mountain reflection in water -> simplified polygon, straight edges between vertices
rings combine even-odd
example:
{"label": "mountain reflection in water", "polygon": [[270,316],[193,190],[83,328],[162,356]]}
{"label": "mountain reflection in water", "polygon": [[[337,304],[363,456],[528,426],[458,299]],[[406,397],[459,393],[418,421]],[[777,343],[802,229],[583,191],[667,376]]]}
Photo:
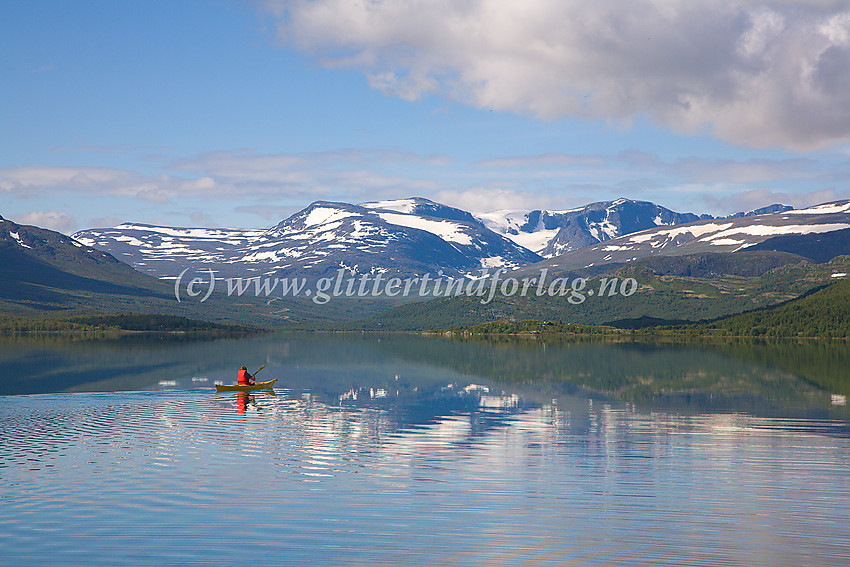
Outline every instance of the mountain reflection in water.
{"label": "mountain reflection in water", "polygon": [[848,417],[848,408],[840,403],[850,392],[850,346],[843,342],[723,343],[710,346],[505,340],[500,342],[475,342],[409,335],[309,334],[305,335],[273,335],[241,340],[184,341],[132,339],[100,342],[8,339],[0,342],[0,395],[33,393],[202,388],[235,381],[236,370],[243,364],[255,368],[265,364],[263,379],[278,378],[277,386],[302,391],[326,401],[361,404],[367,399],[377,407],[426,405],[448,385],[478,385],[495,395],[504,392],[522,399],[524,404],[539,405],[564,396],[583,396],[599,401],[633,404],[641,409],[695,412],[743,412],[766,416],[811,417]]}
{"label": "mountain reflection in water", "polygon": [[[850,552],[846,507],[850,494],[850,442],[843,420],[757,417],[738,413],[687,414],[640,410],[631,405],[566,394],[542,404],[456,380],[451,387],[443,375],[426,391],[408,393],[351,387],[336,397],[289,387],[245,396],[202,389],[131,392],[0,396],[0,525],[0,565],[236,565],[249,558],[260,565],[559,565],[574,566],[677,565],[831,566],[845,564]],[[413,374],[415,366],[396,366]]]}
{"label": "mountain reflection in water", "polygon": [[[7,341],[0,343],[0,385],[4,394],[41,393],[37,395],[0,395],[0,565],[234,565],[249,560],[262,565],[674,565],[835,566],[850,559],[850,527],[845,520],[850,493],[850,440],[847,407],[834,403],[847,389],[839,370],[848,361],[844,345],[720,345],[713,348],[635,344],[507,342],[481,343],[402,335],[283,335],[209,342],[141,340],[107,342]],[[233,382],[241,364],[263,369],[265,379],[278,378],[274,392],[214,392],[214,382]]]}

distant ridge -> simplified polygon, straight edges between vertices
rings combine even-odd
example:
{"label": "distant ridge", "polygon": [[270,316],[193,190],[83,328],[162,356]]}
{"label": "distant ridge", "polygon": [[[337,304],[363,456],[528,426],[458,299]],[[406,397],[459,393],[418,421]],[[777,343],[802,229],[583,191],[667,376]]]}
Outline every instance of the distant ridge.
{"label": "distant ridge", "polygon": [[[176,301],[174,281],[163,282],[143,275],[106,253],[57,233],[0,219],[0,307],[6,311],[88,309],[103,311],[157,312],[215,321],[232,321],[259,326],[320,322],[334,323],[374,315],[367,325],[386,330],[437,328],[438,321],[480,322],[506,316],[528,318],[543,317],[589,323],[645,318],[703,320],[789,299],[829,279],[832,273],[850,272],[847,258],[832,258],[850,248],[850,201],[839,201],[802,209],[697,221],[680,225],[660,226],[614,238],[546,260],[493,231],[465,211],[418,198],[351,205],[318,201],[271,228],[247,230],[163,227],[126,223],[114,228],[77,233],[88,243],[112,246],[150,272],[173,276],[191,267],[193,278],[213,269],[218,277],[335,277],[340,270],[354,280],[360,273],[386,279],[423,273],[448,276],[478,275],[482,269],[506,268],[500,281],[515,280],[515,291],[523,278],[595,276],[634,277],[639,285],[634,297],[570,306],[560,294],[495,297],[488,306],[476,297],[458,297],[406,306],[429,298],[424,293],[414,293],[415,297],[347,296],[327,307],[304,296],[249,297],[261,287],[229,298],[214,293],[204,306]],[[607,222],[617,218],[610,207],[596,208],[605,211]],[[630,204],[624,199],[616,205],[627,210]],[[304,289],[317,289],[315,280]],[[831,259],[828,265],[811,264]]]}
{"label": "distant ridge", "polygon": [[208,321],[267,327],[329,316],[312,305],[279,298],[273,305],[262,298],[244,297],[232,299],[217,293],[210,296],[206,302],[192,301],[184,293],[182,302],[177,302],[173,285],[139,272],[105,252],[95,249],[57,232],[33,226],[17,224],[0,217],[0,315],[32,317],[49,312],[59,315],[66,312],[137,313],[170,315]]}
{"label": "distant ridge", "polygon": [[837,256],[844,255],[850,255],[850,228],[825,233],[805,234],[793,234],[776,236],[747,248],[754,251],[763,250],[782,251],[802,256],[819,263],[826,262]]}
{"label": "distant ridge", "polygon": [[[304,277],[311,279],[334,277],[340,268],[353,277],[362,274],[409,277],[439,272],[452,277],[480,275],[482,270],[511,269],[604,241],[652,228],[674,226],[710,218],[708,214],[678,213],[649,202],[621,198],[564,211],[500,211],[478,215],[419,197],[369,202],[358,205],[318,200],[270,229],[223,229],[167,227],[136,223],[79,231],[73,236],[84,243],[109,252],[138,269],[157,277],[173,277],[187,267],[197,270],[213,269],[219,277]],[[772,205],[766,209],[774,210],[785,206]]]}
{"label": "distant ridge", "polygon": [[[850,229],[850,200],[843,200],[802,209],[731,218],[704,220],[671,227],[658,227],[612,239],[564,254],[522,269],[536,271],[547,267],[551,271],[585,270],[611,264],[625,264],[641,258],[660,256],[679,256],[708,253],[733,253],[746,250],[775,237],[826,234]],[[824,248],[820,256],[832,258],[840,254]],[[793,248],[775,246],[770,248],[793,253]],[[841,235],[835,237],[839,242]]]}
{"label": "distant ridge", "polygon": [[616,200],[592,203],[583,207],[562,211],[538,210],[524,211],[498,211],[478,215],[479,219],[489,228],[548,258],[624,235],[660,226],[678,225],[713,217],[688,213],[678,213],[650,202],[621,198]]}
{"label": "distant ridge", "polygon": [[197,272],[212,270],[218,278],[242,277],[305,278],[309,281],[336,277],[341,269],[346,277],[371,276],[413,278],[427,273],[455,277],[474,277],[495,269],[556,272],[595,269],[611,264],[622,264],[646,257],[771,250],[786,252],[821,262],[850,251],[850,243],[842,231],[850,228],[850,201],[838,201],[798,210],[779,203],[722,218],[671,211],[649,202],[622,199],[596,203],[566,211],[503,211],[478,215],[418,197],[353,204],[317,201],[269,229],[224,229],[167,227],[128,223],[109,229],[89,229],[73,235],[85,244],[103,250],[157,278],[173,278],[187,268]]}
{"label": "distant ridge", "polygon": [[725,217],[719,217],[722,218],[736,218],[753,216],[793,210],[793,207],[781,204],[774,204],[746,212],[740,212],[729,215]]}
{"label": "distant ridge", "polygon": [[174,277],[187,267],[198,271],[213,269],[218,277],[304,277],[311,280],[336,276],[341,269],[349,276],[380,274],[384,277],[411,277],[426,273],[436,274],[441,271],[448,276],[480,275],[483,269],[516,267],[541,260],[540,256],[505,237],[492,232],[467,212],[419,198],[356,205],[323,201],[315,202],[270,229],[218,229],[161,227],[127,223],[110,229],[91,229],[75,233],[74,237],[86,244],[109,252],[140,270],[157,277]]}

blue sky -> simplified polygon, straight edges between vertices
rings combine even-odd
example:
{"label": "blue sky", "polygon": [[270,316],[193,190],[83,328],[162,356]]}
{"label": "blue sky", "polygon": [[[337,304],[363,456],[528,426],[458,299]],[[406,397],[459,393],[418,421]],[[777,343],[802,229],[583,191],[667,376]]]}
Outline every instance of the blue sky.
{"label": "blue sky", "polygon": [[725,214],[778,202],[801,206],[850,197],[850,2],[719,2],[700,0],[498,2],[494,0],[420,1],[297,0],[141,2],[33,0],[0,4],[0,216],[65,232],[128,221],[185,226],[266,227],[319,199],[357,202],[419,195],[476,212],[499,209],[566,208],[621,197],[652,201],[679,211]]}

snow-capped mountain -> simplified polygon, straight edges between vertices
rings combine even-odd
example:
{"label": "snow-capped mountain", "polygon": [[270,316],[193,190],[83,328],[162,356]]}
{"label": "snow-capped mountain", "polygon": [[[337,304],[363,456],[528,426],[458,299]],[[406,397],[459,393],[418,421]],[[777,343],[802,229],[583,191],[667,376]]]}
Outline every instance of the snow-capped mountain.
{"label": "snow-capped mountain", "polygon": [[160,277],[175,277],[188,267],[197,272],[213,269],[219,277],[333,277],[341,267],[351,275],[381,273],[387,277],[442,273],[448,276],[480,275],[482,269],[522,267],[550,257],[553,265],[569,269],[623,262],[650,255],[679,255],[704,252],[728,252],[752,246],[778,235],[821,233],[850,228],[850,202],[839,202],[796,211],[780,204],[720,219],[675,212],[652,203],[620,199],[565,211],[500,211],[475,217],[466,211],[419,198],[359,204],[316,202],[270,229],[179,228],[126,223],[110,229],[89,229],[73,235],[81,243],[104,250],[144,272]]}
{"label": "snow-capped mountain", "polygon": [[[779,236],[818,234],[850,229],[850,201],[837,201],[803,209],[787,210],[772,213],[704,220],[671,227],[658,227],[615,238],[564,254],[544,263],[549,266],[563,270],[574,270],[613,263],[623,263],[649,256],[675,256],[713,252],[734,252],[747,249]],[[762,246],[758,249],[771,249]]]}
{"label": "snow-capped mountain", "polygon": [[745,212],[739,212],[722,218],[735,218],[753,216],[764,214],[789,211],[794,209],[791,206],[779,204],[773,204],[768,206]]}
{"label": "snow-capped mountain", "polygon": [[482,269],[498,267],[512,268],[541,260],[540,256],[487,228],[467,212],[419,198],[356,205],[318,201],[268,230],[177,228],[135,224],[123,224],[111,229],[89,229],[72,235],[80,242],[109,252],[140,270],[161,277],[174,277],[187,268],[199,271],[214,270],[218,277],[248,277],[259,275],[279,277],[298,276],[316,278],[334,276],[341,267],[353,275],[371,273],[404,276],[440,272],[452,276],[480,274]]}
{"label": "snow-capped mountain", "polygon": [[687,223],[712,217],[706,215],[698,216],[691,213],[678,213],[650,202],[635,201],[622,198],[614,201],[592,203],[584,207],[559,211],[540,210],[522,211],[498,211],[477,215],[485,226],[544,257],[552,257],[617,237],[659,226],[669,226]]}
{"label": "snow-capped mountain", "polygon": [[84,230],[71,235],[74,239],[89,246],[106,251],[140,271],[159,277],[177,275],[185,267],[193,265],[229,264],[236,257],[243,255],[248,244],[263,235],[266,231],[261,229],[225,229],[168,227],[137,223],[123,223],[113,228]]}
{"label": "snow-capped mountain", "polygon": [[169,286],[139,272],[105,252],[93,249],[63,234],[34,226],[17,224],[0,216],[0,304],[6,309],[23,312],[46,309],[87,309],[100,308],[107,310],[127,308],[140,298],[161,308],[169,297]]}

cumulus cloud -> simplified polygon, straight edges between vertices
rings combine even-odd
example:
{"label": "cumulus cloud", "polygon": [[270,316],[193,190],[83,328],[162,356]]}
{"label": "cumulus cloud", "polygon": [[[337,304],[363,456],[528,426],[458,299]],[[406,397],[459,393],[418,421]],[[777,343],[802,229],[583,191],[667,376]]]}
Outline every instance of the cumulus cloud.
{"label": "cumulus cloud", "polygon": [[707,132],[736,145],[812,150],[850,141],[850,1],[840,0],[812,2],[807,0],[636,0],[628,3],[615,0],[542,0],[531,2],[504,2],[500,0],[266,0],[261,4],[276,19],[280,41],[315,56],[324,66],[354,68],[366,74],[371,85],[385,93],[413,101],[432,92],[479,107],[536,115],[547,120],[571,115],[627,123],[641,114],[682,133]]}
{"label": "cumulus cloud", "polygon": [[30,225],[49,229],[68,234],[77,228],[78,224],[75,218],[65,212],[49,211],[33,211],[24,215],[15,216],[14,221],[19,224]]}

